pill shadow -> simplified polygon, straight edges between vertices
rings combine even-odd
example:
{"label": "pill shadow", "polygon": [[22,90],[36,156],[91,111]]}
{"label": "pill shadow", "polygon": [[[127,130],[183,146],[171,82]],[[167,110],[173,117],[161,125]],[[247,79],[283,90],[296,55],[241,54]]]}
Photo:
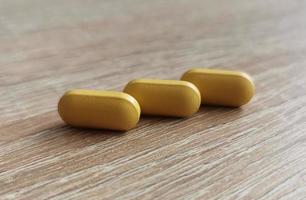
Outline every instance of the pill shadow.
{"label": "pill shadow", "polygon": [[204,118],[212,120],[220,115],[226,114],[232,116],[239,117],[240,114],[244,109],[240,107],[213,106],[202,105],[197,113],[192,116],[188,117],[177,117],[161,116],[141,115],[139,122],[135,128],[129,131],[117,131],[102,129],[82,128],[78,128],[65,124],[60,124],[56,127],[54,127],[54,131],[60,134],[61,139],[66,140],[69,142],[73,142],[82,141],[82,145],[87,146],[106,141],[113,138],[121,138],[129,134],[132,134],[143,129],[150,127],[174,125],[193,118],[199,116],[207,116]]}
{"label": "pill shadow", "polygon": [[81,141],[85,145],[90,145],[94,144],[108,140],[112,138],[117,138],[125,136],[128,133],[125,131],[117,131],[102,129],[95,129],[89,128],[73,127],[67,124],[63,124],[56,127],[56,132],[59,132],[61,139],[74,142],[75,141],[83,140]]}
{"label": "pill shadow", "polygon": [[182,121],[187,118],[185,117],[181,117],[167,116],[163,116],[147,115],[141,115],[138,128],[144,125],[148,125],[152,123],[156,124],[157,123],[164,123],[166,124],[172,122],[178,122]]}
{"label": "pill shadow", "polygon": [[172,126],[188,120],[194,116],[184,117],[166,116],[145,115],[144,115],[141,115],[137,128],[138,129],[145,129],[149,127],[151,128],[162,127]]}
{"label": "pill shadow", "polygon": [[217,124],[231,123],[231,121],[236,120],[245,116],[246,114],[245,110],[246,111],[247,109],[243,107],[236,107],[220,106],[206,105],[202,105],[199,110],[198,113],[195,114],[195,118],[199,118],[203,120],[203,123],[207,124],[208,127],[212,124],[219,125]]}
{"label": "pill shadow", "polygon": [[206,105],[201,105],[201,106],[198,112],[211,112],[215,111],[224,113],[227,112],[241,112],[245,109],[242,107],[238,107],[222,106]]}
{"label": "pill shadow", "polygon": [[157,116],[145,115],[141,115],[140,121],[141,123],[152,122],[165,122],[176,121],[178,122],[183,121],[187,119],[193,118],[194,116],[206,114],[205,115],[212,113],[224,114],[227,113],[235,115],[236,114],[242,113],[244,110],[244,108],[242,107],[237,107],[223,106],[205,105],[201,105],[199,109],[196,113],[191,116],[187,117],[183,117],[165,116]]}
{"label": "pill shadow", "polygon": [[221,106],[205,105],[201,105],[201,106],[198,111],[198,112],[191,116],[187,117],[162,116],[142,115],[141,116],[141,117],[137,127],[140,128],[144,128],[148,126],[156,125],[160,124],[164,124],[164,125],[180,123],[184,121],[189,120],[198,116],[210,116],[210,118],[214,118],[225,114],[228,115],[238,117],[243,113],[243,107],[237,107]]}

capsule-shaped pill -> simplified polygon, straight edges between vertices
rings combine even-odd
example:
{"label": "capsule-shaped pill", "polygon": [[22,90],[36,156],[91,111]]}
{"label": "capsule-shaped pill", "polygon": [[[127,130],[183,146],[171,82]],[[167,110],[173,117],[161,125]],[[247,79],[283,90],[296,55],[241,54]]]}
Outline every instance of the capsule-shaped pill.
{"label": "capsule-shaped pill", "polygon": [[127,94],[120,92],[105,91],[87,90],[81,90],[77,89],[66,92],[61,98],[58,104],[58,110],[59,114],[64,121],[71,126],[88,128],[105,129],[117,130],[122,131],[126,131],[136,126],[140,116],[140,107],[137,101],[131,96]]}
{"label": "capsule-shaped pill", "polygon": [[191,83],[185,81],[169,80],[140,79],[129,82],[125,87],[124,92],[129,94],[137,100],[140,105],[142,113],[148,115],[170,116],[179,117],[186,117],[191,115],[198,111],[201,103],[201,98],[199,90]]}
{"label": "capsule-shaped pill", "polygon": [[202,104],[217,105],[226,106],[239,107],[249,102],[252,98],[254,94],[255,88],[254,84],[250,76],[243,72],[238,71],[222,70],[212,69],[198,68],[194,68],[184,73],[181,79],[192,83],[197,86],[200,91],[202,99]]}

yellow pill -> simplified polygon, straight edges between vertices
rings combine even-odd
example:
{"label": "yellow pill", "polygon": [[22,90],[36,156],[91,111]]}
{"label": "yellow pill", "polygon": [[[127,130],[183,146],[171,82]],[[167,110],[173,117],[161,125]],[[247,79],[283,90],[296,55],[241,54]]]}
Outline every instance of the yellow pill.
{"label": "yellow pill", "polygon": [[254,94],[255,88],[254,84],[251,78],[248,74],[242,72],[236,71],[222,70],[212,69],[198,68],[194,68],[184,73],[181,79],[192,83],[197,86],[200,91],[202,99],[202,103],[205,104],[237,107],[241,106],[249,102],[252,98]]}
{"label": "yellow pill", "polygon": [[105,91],[85,90],[72,90],[65,93],[60,100],[58,104],[58,110],[59,114],[64,121],[71,126],[88,128],[107,129],[126,131],[136,126],[140,116],[140,108],[138,102],[131,96],[127,94],[120,92]]}
{"label": "yellow pill", "polygon": [[130,82],[125,86],[124,92],[129,94],[135,98],[139,103],[143,114],[152,115],[167,116],[184,117],[189,116],[197,112],[200,106],[201,102],[201,98],[199,90],[192,84],[186,81],[168,80],[139,79]]}

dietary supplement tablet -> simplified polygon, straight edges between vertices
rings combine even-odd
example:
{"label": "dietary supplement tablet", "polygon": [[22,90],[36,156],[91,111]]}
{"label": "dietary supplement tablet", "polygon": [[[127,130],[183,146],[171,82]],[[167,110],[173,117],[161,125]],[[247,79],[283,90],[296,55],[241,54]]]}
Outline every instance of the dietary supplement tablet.
{"label": "dietary supplement tablet", "polygon": [[130,82],[125,86],[124,92],[129,94],[137,100],[140,105],[142,113],[148,115],[170,116],[179,117],[186,117],[191,115],[198,111],[201,103],[201,98],[199,90],[191,83],[185,81],[171,80],[165,80],[143,79],[138,79]]}
{"label": "dietary supplement tablet", "polygon": [[254,94],[255,88],[254,84],[250,76],[244,72],[236,71],[224,70],[212,69],[198,68],[194,68],[184,73],[181,80],[188,81],[192,83],[197,86],[200,91],[202,99],[202,103],[205,104],[237,107],[241,106],[249,102],[252,98]]}
{"label": "dietary supplement tablet", "polygon": [[58,110],[59,114],[64,121],[71,126],[88,128],[107,129],[126,131],[135,127],[139,120],[140,114],[140,107],[137,101],[131,96],[127,94],[120,92],[105,91],[87,90],[78,90],[72,90],[65,93],[60,100],[58,104]]}

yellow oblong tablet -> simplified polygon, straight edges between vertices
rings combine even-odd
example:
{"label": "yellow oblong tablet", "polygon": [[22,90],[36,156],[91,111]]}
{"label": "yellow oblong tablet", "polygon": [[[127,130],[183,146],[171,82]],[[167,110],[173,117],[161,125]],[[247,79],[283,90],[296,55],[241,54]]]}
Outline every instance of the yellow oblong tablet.
{"label": "yellow oblong tablet", "polygon": [[199,90],[191,83],[185,81],[169,80],[140,79],[129,82],[125,87],[124,92],[129,94],[137,100],[140,105],[142,113],[149,115],[169,116],[182,117],[186,117],[191,115],[198,111],[201,103],[201,98]]}
{"label": "yellow oblong tablet", "polygon": [[255,92],[255,87],[253,82],[250,76],[244,72],[236,71],[224,70],[212,69],[198,68],[194,68],[184,73],[181,79],[192,83],[197,86],[200,91],[203,105],[204,104],[227,106],[239,107],[249,102],[252,98]]}
{"label": "yellow oblong tablet", "polygon": [[126,131],[136,126],[140,116],[140,108],[138,102],[131,96],[127,94],[120,92],[105,91],[87,90],[81,90],[77,89],[66,92],[61,98],[58,104],[58,110],[59,114],[64,121],[71,126],[88,128],[107,129],[115,130]]}

